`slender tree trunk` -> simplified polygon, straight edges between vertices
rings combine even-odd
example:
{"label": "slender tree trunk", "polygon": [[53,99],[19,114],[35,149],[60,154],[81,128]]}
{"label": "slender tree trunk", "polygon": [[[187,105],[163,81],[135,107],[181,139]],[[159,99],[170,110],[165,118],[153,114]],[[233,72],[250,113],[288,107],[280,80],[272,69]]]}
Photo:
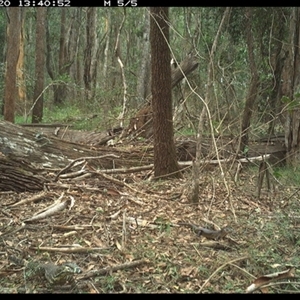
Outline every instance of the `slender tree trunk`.
{"label": "slender tree trunk", "polygon": [[[65,75],[66,53],[66,35],[67,31],[66,26],[67,26],[66,19],[66,14],[67,10],[63,9],[62,11],[61,9],[61,20],[60,24],[61,28],[60,35],[60,43],[58,61],[58,77],[61,77]],[[54,90],[54,104],[56,105],[60,105],[65,102],[65,100],[67,96],[67,90],[65,85],[63,82],[59,82],[53,86]],[[61,80],[61,78],[58,79]]]}
{"label": "slender tree trunk", "polygon": [[274,41],[270,50],[270,64],[272,68],[273,74],[273,85],[269,100],[270,113],[269,113],[266,121],[269,123],[268,134],[273,136],[274,132],[275,125],[278,120],[277,116],[282,108],[281,97],[282,99],[281,81],[284,64],[285,56],[283,49],[284,49],[282,41],[284,40],[285,32],[285,26],[278,26],[278,24],[284,24],[286,16],[282,8],[274,8],[274,16],[272,30],[272,38]]}
{"label": "slender tree trunk", "polygon": [[251,78],[250,85],[247,96],[242,118],[241,131],[241,143],[240,150],[244,153],[246,153],[248,145],[249,136],[248,134],[250,126],[250,122],[252,114],[255,101],[257,97],[258,89],[259,77],[254,55],[254,43],[252,31],[252,12],[253,8],[246,8],[246,39],[248,50],[248,54],[250,70]]}
{"label": "slender tree trunk", "polygon": [[20,114],[22,114],[25,110],[26,112],[26,85],[24,73],[25,66],[24,65],[25,60],[24,57],[24,51],[25,45],[24,45],[25,25],[24,27],[25,20],[26,10],[23,9],[21,12],[21,19],[20,40],[20,49],[18,61],[17,66],[17,82],[18,96],[17,98],[18,102],[16,106],[16,112]]}
{"label": "slender tree trunk", "polygon": [[144,27],[143,38],[143,48],[138,79],[137,83],[137,87],[138,103],[143,103],[146,98],[150,92],[149,88],[150,84],[149,80],[150,70],[150,55],[149,57],[150,45],[149,39],[150,31],[150,19],[149,10],[145,8],[144,17],[145,23]]}
{"label": "slender tree trunk", "polygon": [[67,8],[63,8],[65,9],[60,10],[61,14],[60,29],[60,45],[57,57],[57,51],[52,55],[53,51],[54,52],[51,46],[49,27],[49,23],[46,24],[47,56],[46,64],[48,73],[51,78],[54,82],[53,86],[54,100],[54,105],[60,105],[64,103],[68,95],[68,87],[66,82],[70,75],[70,69],[75,59],[74,55],[74,51],[70,51],[70,41],[69,41],[71,29],[71,25],[67,26],[73,19],[73,17],[69,18],[67,16],[67,12],[69,16],[74,10]]}
{"label": "slender tree trunk", "polygon": [[7,36],[7,43],[6,66],[5,82],[4,95],[4,120],[14,122],[15,106],[15,100],[17,96],[17,66],[20,50],[20,32],[22,28],[21,23],[21,14],[22,8],[16,7],[8,7],[7,10],[8,21]]}
{"label": "slender tree trunk", "polygon": [[[70,31],[70,35],[68,51],[69,55],[74,61],[74,62],[70,67],[70,68],[69,72],[70,76],[77,86],[81,86],[82,82],[83,84],[82,78],[82,74],[80,77],[81,69],[81,65],[80,61],[82,60],[79,49],[81,34],[80,30],[82,26],[82,12],[83,8],[79,7],[75,8],[73,8],[74,10],[74,16],[71,25]],[[81,99],[80,95],[78,92],[79,88],[73,88],[70,95],[72,98],[77,100]]]}
{"label": "slender tree trunk", "polygon": [[[103,77],[104,83],[107,82],[107,74],[108,62],[110,43],[110,34],[109,34],[111,23],[111,14],[110,10],[109,10],[106,17],[105,24],[106,40],[104,52],[103,72]],[[106,85],[103,86],[106,87]]]}
{"label": "slender tree trunk", "polygon": [[36,79],[33,99],[34,103],[32,114],[32,123],[41,123],[43,116],[43,95],[44,83],[45,61],[45,36],[46,32],[45,28],[46,18],[46,8],[42,7],[36,9],[36,49],[35,58],[36,56],[35,65],[35,75]]}
{"label": "slender tree trunk", "polygon": [[86,96],[86,99],[89,100],[93,98],[95,93],[95,89],[94,89],[96,81],[97,59],[96,59],[98,47],[98,39],[96,30],[97,24],[97,7],[88,7],[87,10],[86,38],[86,44],[84,62],[84,80]]}
{"label": "slender tree trunk", "polygon": [[[202,148],[201,146],[204,128],[204,122],[208,113],[209,119],[211,131],[211,135],[214,143],[215,143],[214,136],[213,128],[211,122],[211,117],[210,112],[208,106],[212,98],[213,94],[213,85],[214,57],[216,50],[219,38],[225,22],[229,17],[231,9],[227,7],[224,13],[216,35],[210,52],[210,58],[208,68],[208,77],[205,98],[203,102],[204,105],[200,115],[198,126],[197,139],[196,153],[196,157],[195,161],[193,165],[193,180],[192,187],[188,196],[189,200],[194,203],[199,202],[200,174],[201,158]],[[216,143],[215,146],[216,149]]]}
{"label": "slender tree trunk", "polygon": [[126,19],[126,14],[124,9],[123,14],[123,18],[118,31],[116,43],[114,51],[115,53],[116,58],[119,64],[122,78],[123,88],[123,96],[122,111],[119,115],[118,118],[120,121],[120,127],[123,127],[124,119],[127,108],[127,87],[126,78],[124,70],[124,65],[122,61],[122,58],[120,46],[120,38],[122,30],[124,24]]}
{"label": "slender tree trunk", "polygon": [[153,121],[154,137],[154,173],[155,177],[167,176],[168,177],[181,177],[178,166],[174,140],[172,113],[171,75],[169,40],[169,28],[168,7],[151,7],[150,10],[151,15],[150,26],[151,60],[151,77],[152,81],[151,85],[152,97]]}

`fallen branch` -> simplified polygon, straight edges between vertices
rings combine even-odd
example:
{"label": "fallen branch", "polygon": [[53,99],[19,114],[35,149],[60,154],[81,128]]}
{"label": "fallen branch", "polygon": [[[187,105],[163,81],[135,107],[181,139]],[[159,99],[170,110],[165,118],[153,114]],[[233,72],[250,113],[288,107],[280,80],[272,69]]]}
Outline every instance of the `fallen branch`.
{"label": "fallen branch", "polygon": [[237,261],[240,261],[248,258],[247,254],[246,256],[243,256],[225,263],[218,268],[210,275],[208,279],[206,279],[204,283],[197,292],[200,293],[201,293],[201,292],[206,285],[208,284],[212,277],[216,276],[214,275],[216,274],[221,270],[228,265],[229,265]]}
{"label": "fallen branch", "polygon": [[[101,170],[101,173],[112,174],[120,174],[133,173],[143,171],[150,170],[154,167],[153,163],[148,165],[136,167],[126,168],[113,169]],[[262,161],[269,158],[271,154],[268,154],[264,155],[247,158],[242,158],[234,161],[236,162],[245,163],[249,163],[257,161]],[[224,163],[231,163],[233,159],[208,160],[203,160],[202,159],[201,164],[210,164],[217,165],[219,162]],[[179,161],[178,163],[181,168],[187,167],[188,166],[192,166],[193,162],[194,161]]]}
{"label": "fallen branch", "polygon": [[91,225],[53,225],[52,227],[55,229],[68,231],[71,230],[85,230],[83,229],[94,227]]}
{"label": "fallen branch", "polygon": [[[245,158],[241,158],[236,160],[234,160],[234,162],[247,163],[251,163],[257,161],[262,161],[267,159],[270,158],[270,154],[265,154],[267,155],[262,155],[254,157]],[[210,160],[201,160],[200,164],[216,164],[216,165],[220,163],[232,163],[233,160],[229,158],[228,159]],[[189,166],[190,166],[194,163],[191,161],[187,161],[185,162],[178,162],[180,167]]]}
{"label": "fallen branch", "polygon": [[92,160],[105,158],[109,157],[116,158],[120,158],[120,157],[114,154],[106,154],[106,155],[91,157],[83,157],[75,159],[59,172],[56,176],[54,180],[55,181],[57,181],[60,175],[64,173],[70,169],[71,169],[72,166],[76,164],[74,163],[78,162],[78,165],[82,164],[84,161],[88,160]]}
{"label": "fallen branch", "polygon": [[97,270],[91,271],[84,275],[79,277],[78,275],[78,280],[92,278],[90,277],[105,275],[111,273],[109,272],[114,272],[120,270],[128,268],[131,268],[139,266],[139,265],[149,263],[149,261],[145,259],[141,259],[143,260],[140,260],[129,262],[115,266],[110,266]]}
{"label": "fallen branch", "polygon": [[40,200],[41,200],[46,197],[50,197],[55,195],[54,193],[44,192],[41,193],[36,195],[35,195],[31,197],[25,199],[13,204],[7,206],[11,207],[15,207],[21,205],[26,204]]}
{"label": "fallen branch", "polygon": [[[139,194],[146,195],[148,196],[148,194],[143,192],[136,189],[135,189],[128,184],[124,182],[114,178],[110,176],[105,174],[101,171],[92,171],[91,174],[95,174],[99,175],[108,180],[122,187],[126,187],[132,191]],[[169,200],[166,198],[161,197],[163,196],[157,196],[152,194],[151,197],[159,199],[164,199]]]}
{"label": "fallen branch", "polygon": [[31,246],[30,249],[34,250],[50,252],[67,253],[87,253],[95,251],[107,250],[111,248],[101,248],[97,247],[93,248],[77,246],[63,247],[39,247]]}
{"label": "fallen branch", "polygon": [[72,199],[69,199],[65,201],[57,204],[54,206],[53,206],[45,211],[32,217],[28,219],[24,220],[24,222],[30,222],[40,220],[48,217],[51,216],[64,209],[69,205],[72,203]]}

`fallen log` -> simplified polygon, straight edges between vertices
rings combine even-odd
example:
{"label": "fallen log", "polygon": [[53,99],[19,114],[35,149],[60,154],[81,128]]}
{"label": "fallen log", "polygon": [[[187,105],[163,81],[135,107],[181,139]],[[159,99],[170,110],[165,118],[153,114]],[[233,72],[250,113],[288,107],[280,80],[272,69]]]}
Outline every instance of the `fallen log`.
{"label": "fallen log", "polygon": [[46,180],[41,174],[37,174],[38,171],[26,160],[22,159],[13,159],[13,160],[1,154],[0,159],[0,191],[8,191],[25,192],[23,191],[34,192],[43,190]]}
{"label": "fallen log", "polygon": [[[30,165],[31,170],[36,169],[58,169],[64,168],[74,160],[84,157],[96,157],[89,162],[93,167],[104,169],[111,169],[117,167],[128,167],[146,164],[152,162],[152,158],[147,158],[140,160],[139,151],[122,149],[103,147],[92,148],[88,146],[63,140],[41,133],[4,121],[0,121],[0,153],[8,159],[14,161],[21,161]],[[7,167],[2,160],[0,164],[0,172]],[[109,154],[114,154],[110,157],[106,156]]]}
{"label": "fallen log", "polygon": [[[21,192],[25,191],[34,192],[39,191],[44,189],[46,183],[53,182],[62,177],[64,173],[69,173],[69,169],[73,169],[84,168],[83,176],[96,170],[101,170],[102,173],[116,173],[115,169],[122,173],[146,170],[145,166],[150,166],[153,162],[153,147],[146,144],[134,147],[130,146],[126,148],[101,147],[91,149],[84,145],[72,143],[48,136],[8,122],[0,121],[0,191],[12,191]],[[195,142],[190,140],[177,144],[178,160],[193,160],[194,154],[193,150]],[[235,145],[228,140],[220,140],[220,146],[218,143],[218,151],[222,151],[220,157],[224,158],[224,162],[229,160],[235,152]],[[253,156],[257,156],[272,153],[272,155],[280,150],[279,146],[271,145],[262,145],[257,150]],[[207,140],[206,153],[202,153],[205,158],[205,163],[214,164],[219,162],[212,160],[215,156]],[[89,168],[84,167],[87,163]],[[78,176],[75,172],[73,177]],[[250,147],[249,156],[251,152],[251,144]],[[192,164],[189,161],[187,165]],[[249,158],[245,159],[249,162]]]}
{"label": "fallen log", "polygon": [[22,192],[26,191],[33,192],[43,190],[45,184],[48,180],[46,178],[49,172],[58,172],[77,159],[88,160],[89,165],[97,169],[107,169],[136,166],[151,163],[152,159],[151,155],[140,160],[140,152],[129,150],[104,147],[95,149],[91,149],[87,146],[66,141],[26,128],[4,121],[0,121],[0,191],[11,191]]}

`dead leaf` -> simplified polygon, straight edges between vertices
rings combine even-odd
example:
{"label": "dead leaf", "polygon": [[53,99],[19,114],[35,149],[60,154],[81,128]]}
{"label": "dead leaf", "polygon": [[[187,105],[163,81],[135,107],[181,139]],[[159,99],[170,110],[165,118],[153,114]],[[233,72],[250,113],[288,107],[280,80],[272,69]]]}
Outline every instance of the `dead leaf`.
{"label": "dead leaf", "polygon": [[191,274],[195,271],[195,267],[191,266],[192,267],[188,267],[182,268],[181,267],[180,272],[182,276],[191,276]]}
{"label": "dead leaf", "polygon": [[92,240],[95,244],[97,247],[106,247],[106,246],[98,237],[94,235],[92,238]]}
{"label": "dead leaf", "polygon": [[[246,292],[248,293],[252,292],[257,289],[271,282],[271,281],[275,281],[281,279],[292,278],[296,275],[294,273],[296,268],[292,267],[287,270],[281,272],[277,272],[270,274],[261,276],[255,279],[253,283],[248,287],[247,286]],[[266,289],[261,288],[262,291],[264,292],[268,292],[268,289],[264,288]]]}
{"label": "dead leaf", "polygon": [[122,251],[122,247],[120,243],[116,240],[115,242],[116,246],[118,249],[118,250]]}
{"label": "dead leaf", "polygon": [[115,213],[107,217],[109,219],[116,219],[117,217],[121,212],[121,210],[120,210]]}

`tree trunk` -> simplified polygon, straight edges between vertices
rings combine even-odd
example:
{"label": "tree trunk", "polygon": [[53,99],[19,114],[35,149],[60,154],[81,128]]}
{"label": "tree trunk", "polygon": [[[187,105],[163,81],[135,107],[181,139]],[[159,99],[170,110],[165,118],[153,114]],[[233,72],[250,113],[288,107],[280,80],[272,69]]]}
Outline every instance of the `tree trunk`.
{"label": "tree trunk", "polygon": [[41,123],[43,116],[43,96],[44,82],[45,60],[45,36],[46,32],[45,27],[46,12],[46,8],[43,7],[36,9],[36,51],[35,58],[36,56],[35,65],[35,77],[36,77],[34,93],[33,98],[34,102],[33,104],[32,119],[32,123]]}
{"label": "tree trunk", "polygon": [[66,99],[67,95],[67,89],[65,84],[64,83],[62,78],[66,75],[66,69],[67,59],[66,54],[67,56],[66,49],[66,42],[67,38],[66,35],[67,31],[66,14],[67,10],[63,9],[62,11],[61,9],[61,20],[60,24],[61,28],[60,35],[60,43],[58,61],[58,78],[59,82],[53,86],[54,90],[54,104],[56,105],[60,105],[64,103]]}
{"label": "tree trunk", "polygon": [[46,37],[47,51],[46,64],[48,73],[51,78],[53,82],[53,87],[54,99],[53,101],[55,105],[60,105],[64,103],[67,97],[68,87],[66,83],[69,77],[70,73],[70,69],[75,59],[75,55],[74,51],[70,51],[69,44],[70,44],[69,39],[70,38],[71,24],[68,28],[68,21],[74,18],[67,18],[67,13],[71,13],[75,11],[68,8],[64,8],[61,12],[61,19],[60,24],[61,28],[60,35],[60,44],[58,53],[57,57],[57,50],[52,56],[52,52],[50,36],[49,25],[47,21],[46,26]]}
{"label": "tree trunk", "polygon": [[21,24],[21,12],[22,8],[16,7],[8,7],[7,10],[8,21],[7,36],[7,43],[6,66],[5,82],[4,93],[4,119],[11,122],[14,122],[15,106],[15,100],[17,96],[17,66],[20,50],[20,32],[22,27]]}
{"label": "tree trunk", "polygon": [[148,87],[150,86],[149,78],[150,72],[150,54],[149,56],[150,46],[149,38],[150,32],[150,16],[148,10],[149,9],[145,9],[144,16],[145,22],[143,36],[143,48],[141,61],[138,79],[137,84],[137,104],[143,103],[150,92]]}
{"label": "tree trunk", "polygon": [[103,66],[103,78],[104,82],[103,85],[105,89],[108,86],[105,84],[108,80],[107,75],[108,63],[109,57],[110,39],[110,35],[111,17],[111,13],[110,9],[107,13],[105,21],[105,28],[106,38],[104,51]]}
{"label": "tree trunk", "polygon": [[266,122],[269,123],[268,133],[271,137],[274,133],[275,126],[278,121],[278,114],[280,119],[284,116],[280,112],[283,107],[283,103],[281,102],[282,96],[281,82],[284,63],[285,58],[284,47],[282,41],[284,40],[285,32],[285,26],[277,26],[277,24],[284,24],[287,17],[282,8],[274,8],[274,15],[273,38],[274,42],[271,44],[270,51],[272,51],[270,54],[270,64],[273,71],[273,84],[272,89],[269,100],[270,113],[267,115]]}
{"label": "tree trunk", "polygon": [[25,24],[24,26],[25,20],[26,10],[22,9],[20,19],[21,24],[20,33],[20,37],[19,56],[17,66],[17,83],[18,96],[16,100],[18,101],[16,107],[16,113],[19,114],[23,114],[24,110],[27,111],[26,102],[26,83],[24,73],[25,69],[24,62],[25,62],[24,51],[25,46],[24,44],[25,28]]}
{"label": "tree trunk", "polygon": [[120,44],[120,38],[122,30],[123,27],[126,20],[126,14],[124,10],[123,14],[123,18],[119,27],[117,38],[114,51],[115,55],[120,67],[121,74],[123,86],[123,97],[122,110],[118,117],[119,122],[120,120],[119,126],[123,128],[124,121],[125,115],[127,108],[127,86],[125,73],[124,69],[124,65],[122,61],[121,49]]}
{"label": "tree trunk", "polygon": [[251,78],[250,85],[247,96],[242,118],[241,131],[241,145],[240,149],[242,153],[246,154],[249,140],[249,136],[248,134],[250,126],[250,122],[252,114],[255,101],[257,97],[259,77],[255,61],[254,52],[254,43],[252,31],[252,12],[253,8],[246,8],[246,39],[248,50],[248,54],[250,70]]}
{"label": "tree trunk", "polygon": [[171,81],[170,55],[169,42],[169,30],[168,7],[151,7],[150,10],[151,15],[150,26],[151,61],[151,81],[152,102],[153,118],[154,140],[154,177],[160,177],[164,176],[171,177],[181,177],[177,160],[173,135],[172,106]]}
{"label": "tree trunk", "polygon": [[300,81],[300,54],[299,50],[300,44],[300,8],[294,7],[292,10],[290,20],[290,27],[288,49],[288,56],[285,62],[283,73],[282,88],[283,99],[288,108],[286,113],[285,136],[285,142],[287,150],[287,163],[296,167],[299,163],[300,155],[300,120],[299,97],[298,93]]}
{"label": "tree trunk", "polygon": [[[70,76],[75,84],[80,87],[83,83],[83,77],[81,69],[82,69],[82,58],[80,54],[79,47],[82,36],[80,30],[82,25],[83,17],[82,18],[83,13],[82,12],[83,8],[79,7],[74,8],[74,17],[71,25],[69,43],[68,52],[71,58],[73,58],[74,62],[70,67]],[[81,93],[77,87],[71,89],[72,93],[68,95],[74,99],[83,99]]]}
{"label": "tree trunk", "polygon": [[86,38],[86,44],[84,62],[84,80],[86,96],[86,99],[89,100],[93,98],[95,93],[95,89],[94,89],[96,81],[97,61],[96,57],[98,48],[99,47],[96,27],[97,25],[97,7],[88,7],[87,10]]}

